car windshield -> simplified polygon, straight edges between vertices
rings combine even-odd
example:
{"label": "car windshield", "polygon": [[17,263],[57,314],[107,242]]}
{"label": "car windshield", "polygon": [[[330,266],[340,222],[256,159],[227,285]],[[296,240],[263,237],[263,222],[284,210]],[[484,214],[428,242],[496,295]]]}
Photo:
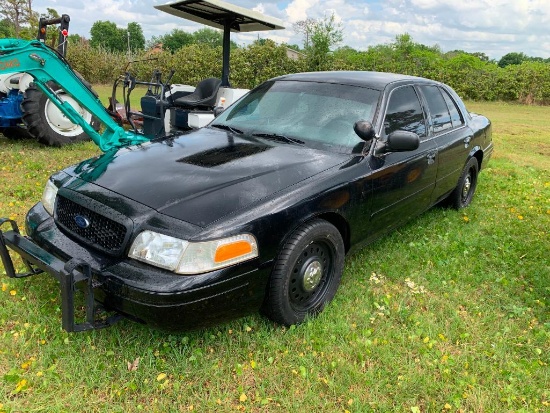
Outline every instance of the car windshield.
{"label": "car windshield", "polygon": [[380,94],[379,91],[363,87],[328,83],[283,80],[267,82],[251,92],[216,118],[210,126],[237,132],[262,139],[271,139],[291,144],[304,144],[311,147],[339,152],[351,153],[355,149],[363,147],[363,142],[355,133],[353,128],[355,121],[364,120],[372,122]]}

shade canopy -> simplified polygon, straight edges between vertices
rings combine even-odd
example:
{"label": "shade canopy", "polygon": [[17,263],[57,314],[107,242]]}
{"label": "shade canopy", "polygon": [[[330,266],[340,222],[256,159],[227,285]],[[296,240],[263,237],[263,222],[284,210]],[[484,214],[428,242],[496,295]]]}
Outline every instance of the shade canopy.
{"label": "shade canopy", "polygon": [[272,30],[284,29],[283,22],[276,18],[266,16],[258,12],[241,7],[219,0],[184,0],[172,2],[164,5],[154,6],[155,8],[179,17],[216,28],[221,29],[225,29],[228,21],[229,21],[230,30],[234,32],[248,32]]}
{"label": "shade canopy", "polygon": [[222,86],[229,87],[230,32],[248,32],[272,30],[285,29],[281,20],[267,16],[255,11],[236,6],[220,0],[184,0],[172,2],[164,5],[154,6],[155,8],[176,16],[192,21],[223,30],[223,39]]}

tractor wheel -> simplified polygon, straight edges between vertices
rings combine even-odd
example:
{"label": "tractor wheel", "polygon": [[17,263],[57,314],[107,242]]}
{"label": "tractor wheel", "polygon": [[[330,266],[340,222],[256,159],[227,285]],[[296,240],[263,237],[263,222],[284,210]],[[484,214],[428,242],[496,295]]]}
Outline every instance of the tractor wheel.
{"label": "tractor wheel", "polygon": [[[22,119],[29,131],[39,142],[49,146],[54,146],[59,147],[67,144],[90,139],[82,127],[73,123],[66,117],[62,113],[38,88],[31,83],[25,92],[23,101],[21,105],[23,113]],[[97,131],[99,128],[99,121],[83,108],[70,96],[62,92],[58,92],[65,101],[69,102],[74,109]],[[53,90],[59,90],[58,86],[49,84]]]}
{"label": "tractor wheel", "polygon": [[7,139],[12,140],[21,140],[32,139],[33,137],[25,127],[19,126],[12,126],[14,127],[9,127],[1,128],[0,133],[2,133]]}

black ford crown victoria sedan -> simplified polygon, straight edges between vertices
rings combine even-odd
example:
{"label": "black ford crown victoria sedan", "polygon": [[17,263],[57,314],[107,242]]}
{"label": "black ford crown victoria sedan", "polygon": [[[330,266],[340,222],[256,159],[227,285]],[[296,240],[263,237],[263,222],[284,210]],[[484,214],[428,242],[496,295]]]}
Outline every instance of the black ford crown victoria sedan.
{"label": "black ford crown victoria sedan", "polygon": [[329,72],[286,75],[267,81],[239,100],[203,129],[104,154],[51,176],[41,201],[28,212],[25,227],[30,240],[6,242],[21,255],[61,280],[65,329],[74,330],[96,327],[91,310],[84,326],[72,323],[73,284],[83,284],[90,309],[96,300],[106,308],[161,329],[180,329],[207,325],[260,310],[274,321],[286,325],[296,324],[321,311],[337,292],[347,250],[361,242],[369,242],[445,199],[457,209],[469,205],[474,194],[479,172],[492,154],[491,124],[487,118],[469,112],[451,87],[426,79],[393,74],[366,72]]}

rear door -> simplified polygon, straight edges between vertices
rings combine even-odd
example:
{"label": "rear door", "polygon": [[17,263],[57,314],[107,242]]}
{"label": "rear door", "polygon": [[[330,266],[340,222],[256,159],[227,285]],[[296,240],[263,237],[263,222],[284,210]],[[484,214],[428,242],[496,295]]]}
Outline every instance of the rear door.
{"label": "rear door", "polygon": [[370,160],[373,171],[372,180],[372,187],[371,230],[375,233],[389,229],[420,213],[429,207],[435,183],[437,168],[437,151],[435,142],[429,135],[426,116],[417,92],[413,84],[396,88],[390,94],[384,117],[384,125],[380,139],[385,140],[393,131],[402,130],[418,133],[420,140],[419,149],[408,152],[394,152],[372,157]]}
{"label": "rear door", "polygon": [[473,133],[466,123],[464,117],[455,101],[445,89],[437,85],[423,85],[419,88],[425,100],[428,111],[428,122],[438,148],[438,169],[436,183],[432,198],[433,203],[440,200],[456,186],[462,170],[468,158]]}

